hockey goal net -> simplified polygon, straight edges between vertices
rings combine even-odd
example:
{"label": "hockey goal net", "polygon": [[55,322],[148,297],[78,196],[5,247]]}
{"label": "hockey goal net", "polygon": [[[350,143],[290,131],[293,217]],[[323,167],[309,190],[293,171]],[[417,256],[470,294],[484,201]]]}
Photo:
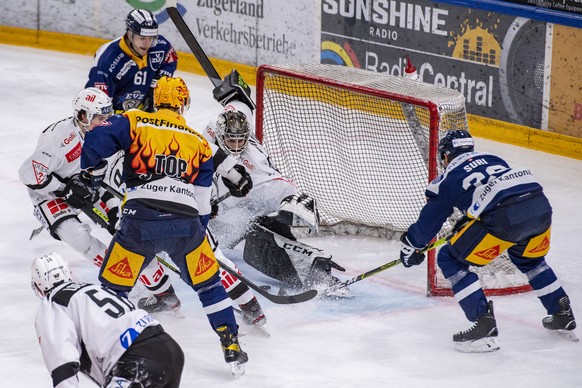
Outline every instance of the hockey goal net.
{"label": "hockey goal net", "polygon": [[[319,64],[301,65],[261,66],[257,72],[257,98],[256,135],[265,147],[273,163],[285,175],[293,179],[299,189],[317,199],[322,223],[322,230],[331,230],[336,234],[364,234],[396,238],[414,222],[425,202],[424,191],[428,182],[437,176],[437,147],[440,136],[450,129],[468,129],[464,98],[459,92],[412,80],[350,67]],[[491,264],[478,270],[487,294],[504,294],[527,290],[527,281],[507,259],[500,256]],[[435,251],[428,254],[428,295],[452,295],[449,285],[435,265]],[[451,229],[453,220],[444,224],[441,236]]]}

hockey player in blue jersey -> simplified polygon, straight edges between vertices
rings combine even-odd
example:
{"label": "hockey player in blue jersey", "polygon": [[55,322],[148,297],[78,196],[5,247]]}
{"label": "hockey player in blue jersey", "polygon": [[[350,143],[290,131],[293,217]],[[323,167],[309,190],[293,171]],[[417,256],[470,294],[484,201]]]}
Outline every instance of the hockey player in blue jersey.
{"label": "hockey player in blue jersey", "polygon": [[406,267],[420,264],[424,259],[423,249],[437,233],[447,218],[452,215],[454,208],[461,210],[466,216],[448,245],[439,250],[437,264],[451,284],[455,296],[466,316],[474,325],[469,329],[453,335],[453,341],[457,350],[465,352],[485,352],[499,350],[497,338],[498,333],[492,301],[487,301],[477,274],[469,271],[469,267],[486,265],[506,249],[512,263],[528,277],[529,283],[549,315],[541,322],[546,329],[563,332],[572,340],[577,340],[574,331],[576,325],[568,297],[555,274],[545,260],[550,247],[550,236],[552,209],[540,185],[528,169],[511,168],[501,157],[490,154],[475,152],[473,140],[470,134],[463,130],[450,131],[440,140],[438,150],[444,173],[431,182],[426,189],[427,203],[421,211],[418,219],[401,237],[402,243],[400,257]]}
{"label": "hockey player in blue jersey", "polygon": [[135,108],[151,111],[152,107],[151,94],[157,80],[163,76],[171,77],[176,70],[178,57],[174,49],[168,40],[158,33],[158,24],[151,11],[143,9],[133,9],[126,18],[126,31],[123,36],[105,44],[99,48],[95,56],[94,63],[89,74],[89,79],[85,87],[96,87],[102,90],[112,98],[114,110],[118,113]]}

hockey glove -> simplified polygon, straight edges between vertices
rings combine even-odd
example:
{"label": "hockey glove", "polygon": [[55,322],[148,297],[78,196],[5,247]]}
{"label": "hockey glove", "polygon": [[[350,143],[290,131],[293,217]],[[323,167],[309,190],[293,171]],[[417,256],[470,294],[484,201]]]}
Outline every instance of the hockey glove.
{"label": "hockey glove", "polygon": [[232,168],[226,176],[222,177],[222,180],[232,196],[237,197],[242,197],[246,196],[253,187],[253,183],[251,177],[243,166],[238,164]]}
{"label": "hockey glove", "polygon": [[95,167],[86,168],[88,169],[81,171],[81,177],[86,180],[90,181],[91,186],[95,189],[100,188],[103,181],[105,177],[107,170],[107,161],[103,161]]}
{"label": "hockey glove", "polygon": [[92,207],[94,202],[99,198],[99,193],[91,188],[89,182],[81,178],[80,174],[74,174],[68,181],[64,189],[54,193],[58,196],[61,197],[71,206],[75,208],[80,209],[87,206]]}
{"label": "hockey glove", "polygon": [[425,258],[425,253],[422,252],[422,248],[417,248],[412,245],[409,240],[407,236],[407,232],[402,234],[401,239],[401,246],[400,259],[404,266],[408,268],[412,266],[421,264]]}
{"label": "hockey glove", "polygon": [[221,84],[215,87],[213,94],[214,99],[224,106],[226,106],[230,101],[235,100],[243,102],[252,110],[254,111],[255,105],[251,98],[251,90],[247,83],[243,79],[240,75],[237,70],[233,69],[230,74],[225,77]]}
{"label": "hockey glove", "polygon": [[119,218],[119,208],[117,207],[113,207],[115,208],[110,209],[108,213],[107,212],[108,221],[108,225],[107,229],[109,233],[113,235],[118,230],[119,226],[120,219]]}

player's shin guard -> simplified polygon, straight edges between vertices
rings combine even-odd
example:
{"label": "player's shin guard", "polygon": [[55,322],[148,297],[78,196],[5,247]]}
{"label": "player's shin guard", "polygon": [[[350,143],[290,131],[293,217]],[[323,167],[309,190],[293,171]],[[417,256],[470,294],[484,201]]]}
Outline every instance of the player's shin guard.
{"label": "player's shin guard", "polygon": [[143,309],[151,313],[167,311],[176,311],[180,308],[181,303],[173,288],[169,277],[165,272],[164,268],[158,260],[152,260],[141,272],[139,279],[142,283],[153,295],[145,298],[141,298],[138,302],[138,307]]}

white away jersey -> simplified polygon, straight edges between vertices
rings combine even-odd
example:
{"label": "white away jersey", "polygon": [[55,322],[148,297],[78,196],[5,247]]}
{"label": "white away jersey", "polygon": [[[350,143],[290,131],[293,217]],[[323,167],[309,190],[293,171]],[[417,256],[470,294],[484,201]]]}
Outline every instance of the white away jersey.
{"label": "white away jersey", "polygon": [[[117,296],[114,292],[97,285],[76,283],[72,282],[59,286],[43,300],[37,311],[35,326],[46,367],[55,382],[55,369],[69,363],[79,363],[82,372],[88,375],[100,385],[104,384],[106,376],[126,350],[146,327],[160,324],[146,312],[138,309],[127,299]],[[66,377],[56,387],[61,388],[78,386],[77,377]]]}
{"label": "white away jersey", "polygon": [[22,164],[19,170],[20,181],[28,187],[28,191],[34,205],[46,200],[55,198],[53,191],[62,189],[65,185],[52,175],[56,175],[62,178],[68,178],[75,174],[80,172],[80,158],[83,141],[83,135],[81,129],[77,126],[72,116],[52,124],[43,131],[39,138],[35,151]]}
{"label": "white away jersey", "polygon": [[[294,195],[298,192],[295,184],[290,179],[283,176],[271,163],[263,146],[251,135],[247,146],[238,158],[238,163],[242,164],[250,175],[254,186],[246,197],[239,198],[231,196],[220,203],[219,216],[208,223],[222,243],[228,246],[244,234],[250,222],[258,216],[265,215],[278,211],[282,199],[290,195]],[[210,144],[215,145],[216,121],[211,121],[206,127],[203,134]],[[215,176],[213,196],[220,196],[228,192],[221,178]]]}

